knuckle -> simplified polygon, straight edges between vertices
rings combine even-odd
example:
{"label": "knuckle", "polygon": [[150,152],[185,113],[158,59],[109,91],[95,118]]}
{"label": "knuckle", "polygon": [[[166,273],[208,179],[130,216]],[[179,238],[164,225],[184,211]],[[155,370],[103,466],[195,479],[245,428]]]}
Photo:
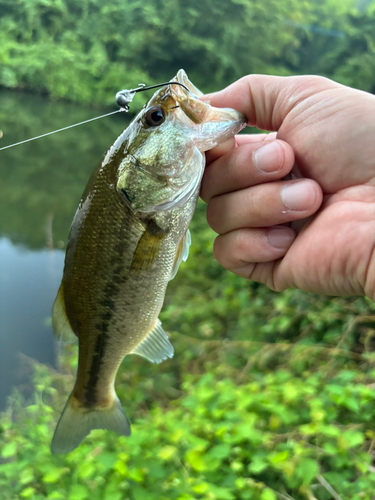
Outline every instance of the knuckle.
{"label": "knuckle", "polygon": [[213,253],[214,257],[219,263],[225,267],[225,263],[223,257],[223,251],[222,238],[223,237],[219,236],[214,240],[213,249]]}
{"label": "knuckle", "polygon": [[248,263],[248,255],[250,247],[249,244],[248,237],[246,237],[246,231],[237,230],[231,233],[217,237],[214,243],[213,252],[215,257],[220,263],[224,267],[228,269],[234,269],[242,266]]}
{"label": "knuckle", "polygon": [[249,246],[248,237],[245,231],[239,229],[236,233],[233,238],[232,246],[233,248],[233,256],[236,261],[240,263],[248,262],[247,261],[246,257],[249,252]]}
{"label": "knuckle", "polygon": [[249,216],[251,220],[255,220],[263,215],[265,211],[265,206],[263,202],[262,191],[262,186],[260,185],[249,189],[245,200],[246,204],[246,211]]}
{"label": "knuckle", "polygon": [[213,247],[213,253],[215,258],[224,268],[228,269],[238,267],[237,262],[240,260],[238,260],[236,247],[233,243],[233,235],[227,234],[229,235],[220,235],[215,239]]}
{"label": "knuckle", "polygon": [[208,203],[209,199],[207,186],[208,182],[208,180],[204,178],[203,178],[200,190],[200,195],[201,199],[205,202]]}
{"label": "knuckle", "polygon": [[215,232],[219,233],[221,227],[220,220],[222,216],[222,211],[219,209],[217,199],[215,198],[210,200],[207,206],[206,215],[207,221],[209,225]]}

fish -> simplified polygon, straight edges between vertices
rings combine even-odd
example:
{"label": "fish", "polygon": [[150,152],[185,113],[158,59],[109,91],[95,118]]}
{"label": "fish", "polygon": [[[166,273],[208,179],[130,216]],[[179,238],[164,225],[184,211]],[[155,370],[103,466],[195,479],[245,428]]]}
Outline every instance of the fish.
{"label": "fish", "polygon": [[129,354],[137,354],[155,363],[173,357],[174,350],[158,318],[168,283],[175,275],[181,262],[187,259],[191,239],[188,227],[196,206],[205,165],[205,152],[236,134],[245,126],[246,120],[242,114],[230,108],[216,108],[198,98],[203,95],[189,80],[184,70],[180,70],[170,83],[156,92],[108,150],[88,181],[72,223],[67,244],[62,281],[53,306],[52,319],[54,332],[60,339],[78,337],[79,354],[76,382],[59,420],[51,444],[52,454],[65,454],[75,449],[93,429],[106,429],[125,436],[130,436],[130,424],[115,391],[115,377],[122,360]]}

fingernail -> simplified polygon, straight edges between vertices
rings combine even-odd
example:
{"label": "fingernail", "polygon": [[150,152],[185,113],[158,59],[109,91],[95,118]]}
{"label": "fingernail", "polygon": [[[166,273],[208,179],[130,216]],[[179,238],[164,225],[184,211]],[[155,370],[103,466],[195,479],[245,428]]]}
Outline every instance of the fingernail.
{"label": "fingernail", "polygon": [[281,197],[284,204],[288,209],[293,210],[300,211],[304,211],[309,209],[313,203],[315,199],[315,190],[313,186],[310,182],[303,181],[299,181],[288,185],[284,187],[281,193]]}
{"label": "fingernail", "polygon": [[277,227],[270,230],[268,234],[268,238],[271,245],[278,248],[288,248],[292,242],[295,238],[295,232],[290,229],[281,227]]}
{"label": "fingernail", "polygon": [[283,161],[283,157],[281,149],[282,146],[276,141],[273,141],[261,147],[253,153],[253,162],[257,169],[264,173],[277,172],[282,168]]}

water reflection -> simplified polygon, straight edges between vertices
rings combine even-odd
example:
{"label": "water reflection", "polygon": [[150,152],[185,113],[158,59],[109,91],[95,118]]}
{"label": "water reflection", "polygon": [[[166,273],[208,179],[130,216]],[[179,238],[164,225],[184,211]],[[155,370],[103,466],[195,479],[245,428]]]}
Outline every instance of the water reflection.
{"label": "water reflection", "polygon": [[[0,152],[0,235],[5,235],[15,243],[21,243],[31,248],[43,248],[46,244],[46,226],[53,218],[53,236],[56,241],[65,241],[70,224],[88,177],[106,150],[127,125],[129,117],[122,113],[113,116]],[[0,92],[0,127],[4,135],[0,142],[3,146],[99,115],[102,110],[91,110],[64,103],[55,103],[41,97],[9,92]]]}
{"label": "water reflection", "polygon": [[[0,152],[0,404],[0,408],[4,406],[6,396],[16,381],[19,369],[17,353],[23,353],[42,362],[54,364],[54,340],[50,323],[51,307],[61,278],[65,245],[71,221],[88,178],[91,172],[106,150],[127,125],[130,118],[122,113],[39,140]],[[0,143],[3,146],[99,115],[104,110],[93,110],[70,104],[52,102],[42,97],[14,92],[0,91],[0,129],[4,133]]]}
{"label": "water reflection", "polygon": [[13,245],[8,238],[1,238],[0,243],[1,266],[0,281],[0,365],[1,369],[0,382],[0,408],[4,408],[7,396],[12,385],[19,381],[20,353],[44,363],[54,364],[54,344],[50,318],[52,304],[58,288],[63,267],[64,252],[60,250],[46,250],[30,251],[23,247]]}

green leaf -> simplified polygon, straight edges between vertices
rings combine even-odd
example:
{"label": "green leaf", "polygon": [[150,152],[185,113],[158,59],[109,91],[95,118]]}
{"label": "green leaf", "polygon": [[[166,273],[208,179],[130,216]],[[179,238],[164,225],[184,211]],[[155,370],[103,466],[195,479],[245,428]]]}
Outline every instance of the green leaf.
{"label": "green leaf", "polygon": [[316,476],[319,470],[317,461],[307,458],[302,458],[298,465],[296,467],[294,473],[299,476],[303,483],[303,484],[310,485],[313,480]]}
{"label": "green leaf", "polygon": [[57,491],[54,491],[47,496],[48,500],[64,500],[66,499],[66,495],[62,493]]}
{"label": "green leaf", "polygon": [[128,477],[134,481],[138,482],[136,483],[140,483],[143,481],[144,477],[144,471],[140,468],[133,467],[128,470]]}
{"label": "green leaf", "polygon": [[352,430],[348,430],[344,432],[343,432],[338,441],[341,448],[346,449],[354,447],[360,445],[364,442],[365,437],[364,434],[358,431]]}
{"label": "green leaf", "polygon": [[34,495],[35,489],[36,488],[30,487],[26,487],[20,494],[20,496],[24,498],[30,498]]}
{"label": "green leaf", "polygon": [[123,500],[124,497],[123,494],[119,491],[115,492],[105,492],[103,499],[104,500]]}
{"label": "green leaf", "polygon": [[96,457],[96,462],[100,464],[101,464],[102,467],[104,471],[106,471],[111,470],[114,466],[114,465],[118,458],[116,453],[104,452],[103,452]]}
{"label": "green leaf", "polygon": [[210,456],[216,458],[221,459],[225,458],[229,456],[231,451],[231,446],[228,444],[220,444],[215,446],[208,452]]}
{"label": "green leaf", "polygon": [[248,467],[249,472],[253,473],[254,474],[258,474],[265,470],[268,466],[267,462],[266,462],[261,458],[254,456],[251,462]]}
{"label": "green leaf", "polygon": [[121,460],[118,460],[115,465],[115,470],[122,476],[126,476],[128,471],[128,467],[127,467],[126,463]]}
{"label": "green leaf", "polygon": [[287,460],[289,456],[289,451],[286,450],[279,453],[274,453],[270,454],[269,459],[270,463],[275,465],[281,462],[283,462]]}
{"label": "green leaf", "polygon": [[69,471],[69,469],[61,467],[57,467],[52,469],[47,473],[43,476],[43,482],[48,483],[55,483],[65,474]]}
{"label": "green leaf", "polygon": [[13,442],[8,443],[2,447],[1,451],[1,455],[2,457],[7,458],[16,454],[17,450],[17,443],[13,441]]}
{"label": "green leaf", "polygon": [[29,483],[33,481],[35,477],[34,472],[32,466],[30,467],[28,467],[22,471],[20,475],[19,482],[21,484],[25,484]]}
{"label": "green leaf", "polygon": [[89,492],[85,486],[79,485],[76,484],[71,486],[69,494],[69,500],[84,500],[88,498],[89,498]]}
{"label": "green leaf", "polygon": [[91,462],[83,462],[79,467],[77,473],[78,471],[78,477],[82,479],[87,479],[93,476],[97,473],[97,466],[95,463]]}
{"label": "green leaf", "polygon": [[208,497],[216,500],[233,500],[236,498],[235,497],[229,488],[227,488],[219,487],[211,483],[210,485],[209,483],[208,493]]}
{"label": "green leaf", "polygon": [[265,488],[262,492],[260,496],[260,499],[263,500],[277,500],[276,494],[270,489],[269,488]]}
{"label": "green leaf", "polygon": [[176,455],[178,450],[177,449],[177,448],[173,446],[168,445],[163,447],[159,450],[158,455],[163,461],[169,461],[173,459]]}

